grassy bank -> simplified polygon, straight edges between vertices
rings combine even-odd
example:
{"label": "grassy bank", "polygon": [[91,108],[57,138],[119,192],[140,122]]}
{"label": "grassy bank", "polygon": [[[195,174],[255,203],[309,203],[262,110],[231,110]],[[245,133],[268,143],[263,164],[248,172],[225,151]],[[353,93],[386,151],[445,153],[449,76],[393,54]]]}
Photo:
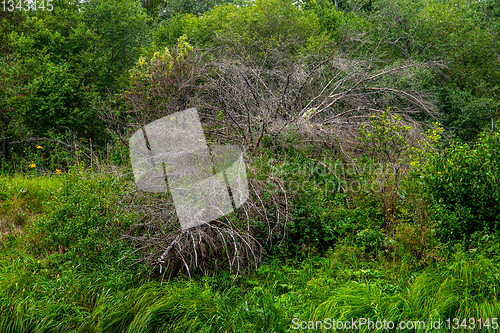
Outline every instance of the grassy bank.
{"label": "grassy bank", "polygon": [[[376,251],[358,230],[350,236],[337,240],[330,249],[322,253],[310,251],[298,256],[268,255],[258,269],[238,276],[222,270],[216,274],[189,279],[181,274],[169,282],[163,282],[144,265],[133,265],[133,245],[120,237],[130,224],[134,216],[116,213],[125,188],[123,177],[73,171],[67,174],[39,177],[2,177],[1,219],[5,225],[10,225],[3,234],[0,255],[0,332],[280,332],[295,331],[301,321],[304,328],[328,318],[345,321],[355,318],[368,318],[374,321],[444,321],[448,318],[494,318],[499,317],[500,263],[496,254],[489,249],[492,243],[482,239],[485,245],[467,249],[458,243],[452,248],[430,251],[420,260],[406,247],[392,243],[392,251]],[[370,227],[368,220],[362,228]],[[439,332],[449,331],[443,326]]]}

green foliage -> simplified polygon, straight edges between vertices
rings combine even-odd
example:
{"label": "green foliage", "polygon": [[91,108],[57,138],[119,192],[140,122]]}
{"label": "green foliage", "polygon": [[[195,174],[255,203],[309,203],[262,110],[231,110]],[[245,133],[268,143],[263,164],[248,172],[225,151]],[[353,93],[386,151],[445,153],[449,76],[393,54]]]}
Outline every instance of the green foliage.
{"label": "green foliage", "polygon": [[[346,0],[328,1],[259,0],[216,6],[214,1],[144,1],[151,15],[164,15],[151,36],[148,17],[137,0],[96,0],[85,2],[53,1],[54,11],[0,13],[0,142],[1,170],[20,171],[24,176],[0,178],[0,332],[290,332],[293,317],[305,320],[365,318],[395,320],[423,320],[498,317],[500,213],[500,134],[480,135],[477,144],[453,143],[442,155],[435,152],[442,128],[435,126],[426,139],[390,110],[376,114],[359,132],[360,157],[352,150],[355,165],[347,165],[331,152],[312,145],[299,134],[289,130],[284,141],[264,131],[296,116],[285,107],[297,98],[297,110],[301,110],[302,95],[314,99],[315,84],[327,84],[331,78],[330,65],[346,76],[342,68],[357,70],[356,62],[393,67],[404,61],[441,61],[447,67],[429,63],[425,69],[407,70],[408,75],[393,78],[408,91],[425,89],[442,114],[446,132],[471,141],[482,131],[493,132],[499,109],[500,9],[497,1]],[[86,170],[82,161],[85,150],[72,150],[76,142],[104,144],[110,139],[105,131],[114,132],[109,149],[94,150],[92,157],[106,155],[106,162],[128,165],[127,134],[133,126],[160,118],[166,113],[184,109],[194,101],[206,106],[204,112],[219,123],[207,131],[222,130],[222,123],[234,110],[247,108],[249,116],[248,133],[252,135],[253,111],[264,109],[259,103],[269,102],[282,119],[263,127],[260,144],[268,151],[254,155],[248,172],[259,197],[246,213],[259,214],[257,218],[287,222],[287,229],[276,237],[267,223],[243,224],[236,213],[226,217],[232,222],[255,233],[258,242],[272,240],[272,251],[263,264],[255,273],[236,277],[226,272],[226,259],[209,263],[220,268],[215,275],[186,281],[182,275],[168,284],[153,283],[141,266],[129,266],[135,257],[124,257],[136,248],[120,239],[131,223],[141,217],[120,211],[123,191],[131,185],[130,178],[98,175]],[[212,79],[223,81],[251,70],[254,74],[241,84],[252,97],[230,105],[212,89],[200,93]],[[323,90],[334,98],[345,93],[354,97],[363,87],[361,80],[349,91]],[[98,116],[105,105],[116,122],[108,129]],[[408,94],[391,100],[394,110],[406,111]],[[310,68],[309,60],[328,57],[332,60]],[[380,90],[391,83],[392,77],[380,81]],[[336,111],[351,112],[349,101]],[[261,206],[267,209],[266,215],[250,211]],[[224,59],[216,70],[213,59]],[[218,97],[217,108],[207,101]],[[413,121],[428,117],[416,114]],[[219,255],[228,255],[226,246]]]}
{"label": "green foliage", "polygon": [[[34,134],[41,135],[45,135],[52,132],[59,132],[74,131],[85,137],[98,137],[102,124],[96,116],[95,111],[87,109],[97,98],[96,92],[92,93],[86,92],[79,87],[80,81],[69,68],[67,64],[56,65],[53,63],[46,63],[44,72],[32,81],[31,86],[33,90],[33,95],[29,96],[26,101],[26,108],[19,112],[19,116],[24,120],[23,123],[29,128],[35,129]],[[82,108],[83,104],[88,107]]]}
{"label": "green foliage", "polygon": [[375,28],[374,32],[378,38],[384,39],[385,44],[380,46],[388,53],[389,58],[416,58],[421,56],[428,46],[425,39],[421,34],[421,18],[419,15],[425,6],[425,2],[420,0],[398,0],[394,1],[378,0],[373,1],[373,11],[369,14],[370,20],[373,24]]}
{"label": "green foliage", "polygon": [[[49,137],[53,139],[69,139],[75,137],[87,142],[91,138],[96,143],[103,143],[107,136],[103,123],[98,116],[98,110],[95,105],[100,97],[117,88],[123,80],[123,75],[135,60],[147,34],[146,16],[137,1],[121,0],[88,2],[84,3],[55,0],[53,4],[53,11],[21,11],[6,19],[2,16],[2,34],[5,56],[0,57],[0,97],[2,108],[0,115],[0,135],[4,158],[8,163],[14,153],[23,156],[22,149],[19,144],[30,137]],[[17,142],[13,148],[11,142]]]}
{"label": "green foliage", "polygon": [[99,77],[95,84],[100,83],[101,90],[105,87],[113,89],[119,79],[123,79],[123,75],[127,77],[126,70],[132,66],[138,57],[142,46],[148,41],[148,32],[147,19],[138,1],[124,0],[99,0],[88,2],[82,15],[83,21],[93,33],[96,37],[93,47],[96,51],[93,56],[103,66],[98,70]]}
{"label": "green foliage", "polygon": [[447,66],[438,71],[434,71],[433,78],[425,83],[427,89],[431,90],[437,105],[444,115],[442,122],[449,132],[463,140],[471,141],[483,130],[490,128],[491,121],[498,119],[498,98],[500,78],[498,71],[494,69],[498,66],[499,27],[498,3],[491,1],[438,1],[400,0],[394,1],[376,0],[372,2],[372,10],[363,14],[372,25],[370,35],[378,42],[373,44],[375,51],[390,62],[400,59],[416,59],[424,61],[442,61]]}
{"label": "green foliage", "polygon": [[[48,332],[184,332],[188,331],[217,332],[223,331],[258,332],[293,332],[293,318],[307,321],[331,318],[342,320],[364,317],[373,320],[432,320],[452,318],[491,318],[499,315],[498,291],[500,284],[499,262],[496,254],[499,248],[489,241],[487,246],[478,246],[485,243],[485,237],[472,237],[477,247],[467,252],[450,248],[450,261],[440,260],[429,267],[419,267],[387,257],[369,258],[362,250],[369,246],[375,247],[382,235],[372,227],[359,230],[357,222],[342,226],[345,231],[357,230],[359,242],[344,235],[333,251],[327,251],[324,256],[310,256],[298,262],[270,260],[251,275],[236,277],[225,272],[195,280],[176,279],[165,285],[148,280],[140,266],[128,267],[128,262],[116,261],[118,252],[128,249],[116,240],[117,233],[127,221],[127,216],[118,216],[122,224],[118,226],[112,213],[123,182],[108,177],[98,177],[77,170],[60,178],[7,179],[3,198],[35,202],[53,190],[52,198],[32,226],[26,225],[26,232],[0,249],[0,331],[7,332],[41,331]],[[405,227],[398,230],[399,238],[411,238],[413,232]],[[342,206],[348,215],[348,207],[341,205],[331,210],[338,216]],[[31,190],[22,197],[17,189],[25,187]],[[333,200],[343,201],[343,195],[338,193]],[[70,244],[60,252],[57,245]],[[355,207],[364,207],[360,199]],[[285,170],[296,170],[289,165]]]}
{"label": "green foliage", "polygon": [[247,0],[210,0],[206,1],[186,0],[145,0],[141,3],[147,10],[151,17],[155,17],[163,23],[168,21],[179,14],[186,14],[199,16],[211,9],[222,4],[229,2],[241,4]]}
{"label": "green foliage", "polygon": [[470,141],[476,138],[481,131],[490,131],[494,130],[494,122],[496,121],[498,112],[500,105],[498,99],[495,95],[496,93],[492,90],[483,95],[470,89],[464,90],[452,85],[443,88],[440,94],[443,107],[446,111],[446,121],[445,123],[452,133],[462,140],[466,141]]}
{"label": "green foliage", "polygon": [[178,13],[174,15],[167,21],[162,21],[154,32],[153,35],[153,47],[156,49],[161,49],[168,46],[175,45],[179,37],[186,35],[196,28],[196,24],[198,23],[199,19],[195,16],[191,14],[186,14]]}
{"label": "green foliage", "polygon": [[405,125],[402,121],[401,115],[390,113],[390,107],[387,110],[379,114],[373,114],[371,117],[371,125],[362,125],[359,131],[359,139],[361,147],[365,149],[373,158],[375,162],[402,163],[401,159],[410,146],[408,142],[408,133],[411,129],[411,125]]}
{"label": "green foliage", "polygon": [[206,1],[186,0],[174,0],[172,1],[163,1],[163,5],[160,5],[161,9],[161,18],[167,19],[172,17],[178,14],[193,14],[199,16],[218,5],[224,4],[228,0],[210,0]]}
{"label": "green foliage", "polygon": [[[286,242],[281,243],[279,250],[291,255],[301,257],[316,253],[322,254],[343,239],[348,238],[360,246],[364,251],[377,253],[385,241],[385,236],[379,231],[381,223],[380,209],[375,197],[358,180],[352,167],[332,158],[331,154],[325,153],[319,161],[311,157],[311,153],[288,153],[286,158],[277,160],[273,159],[266,161],[272,166],[267,172],[284,180],[287,190],[290,195],[290,208],[292,212],[292,219],[288,222]],[[354,206],[349,204],[354,201]]]}
{"label": "green foliage", "polygon": [[[500,313],[500,304],[498,300],[496,291],[500,283],[498,266],[488,259],[459,258],[455,262],[438,269],[429,269],[417,275],[413,275],[408,289],[392,289],[385,284],[369,281],[362,283],[348,283],[337,291],[329,299],[318,306],[311,320],[322,320],[326,318],[333,318],[343,321],[359,318],[369,318],[373,321],[380,320],[392,321],[396,324],[402,321],[412,321],[423,320],[428,325],[430,321],[441,320],[441,328],[432,332],[448,332],[448,328],[445,323],[448,318],[494,318]],[[372,331],[366,325],[359,332],[365,332]],[[477,327],[475,331],[480,331]]]}
{"label": "green foliage", "polygon": [[368,22],[361,16],[351,12],[345,12],[338,9],[333,2],[324,0],[314,0],[307,2],[306,8],[312,11],[317,15],[321,29],[330,35],[335,41],[341,41],[353,34],[358,34],[370,29],[370,23]]}
{"label": "green foliage", "polygon": [[382,113],[372,115],[370,125],[362,125],[358,131],[359,133],[358,139],[360,143],[360,147],[364,153],[357,163],[363,170],[359,176],[365,183],[369,184],[372,193],[376,198],[379,204],[380,214],[383,214],[384,220],[382,227],[387,231],[392,231],[401,218],[400,213],[401,199],[405,197],[402,193],[400,184],[410,169],[410,153],[413,143],[409,135],[412,126],[404,124],[400,115],[390,113],[390,107]]}
{"label": "green foliage", "polygon": [[[62,261],[70,260],[75,263],[79,263],[84,267],[96,262],[110,263],[119,259],[123,256],[127,248],[123,240],[118,240],[131,222],[131,218],[125,215],[116,214],[116,204],[124,184],[110,177],[101,177],[96,175],[88,174],[76,168],[64,177],[65,183],[54,195],[50,202],[51,210],[33,222],[33,229],[34,249],[39,252],[53,252],[58,251],[64,254]],[[82,176],[78,175],[83,172]]]}
{"label": "green foliage", "polygon": [[288,237],[286,245],[292,253],[300,253],[301,250],[306,252],[314,249],[325,251],[335,242],[339,234],[331,215],[331,207],[338,191],[338,181],[328,168],[323,166],[316,161],[310,160],[307,155],[303,156],[299,154],[280,161],[268,161],[273,164],[271,172],[276,176],[284,179],[287,191],[293,195],[291,206],[293,213],[293,218],[288,227]]}
{"label": "green foliage", "polygon": [[281,52],[296,53],[307,40],[311,36],[319,32],[319,26],[317,16],[310,12],[306,12],[294,5],[292,0],[260,0],[238,7],[232,4],[227,4],[217,7],[203,15],[188,36],[201,45],[212,46],[226,43],[237,48],[239,53],[248,52],[258,59],[263,58],[272,51]]}
{"label": "green foliage", "polygon": [[498,132],[490,135],[482,135],[477,143],[471,145],[459,142],[453,143],[442,155],[434,157],[431,163],[427,166],[424,180],[434,196],[438,205],[436,209],[436,218],[439,236],[445,241],[467,240],[474,233],[480,231],[489,231],[498,230],[500,226],[500,207],[499,203],[500,197],[499,186],[500,154],[499,150],[500,144],[500,136]]}
{"label": "green foliage", "polygon": [[[5,220],[5,214],[14,209],[25,211],[29,218],[22,226],[22,231],[11,235],[8,242],[2,229],[0,252],[0,331],[7,332],[43,331],[47,332],[94,331],[102,304],[113,294],[126,288],[141,275],[141,266],[127,267],[129,260],[117,261],[128,247],[117,239],[119,230],[106,214],[119,189],[118,184],[109,178],[93,177],[87,174],[82,178],[75,169],[72,174],[53,177],[25,177],[3,178],[0,184],[3,199],[0,203],[0,222],[16,224],[15,220]],[[121,216],[122,225],[126,223],[126,216]],[[102,205],[95,205],[100,198]],[[98,228],[101,234],[95,232]],[[69,244],[67,248],[62,244]]]}
{"label": "green foliage", "polygon": [[498,23],[498,18],[491,17],[487,20],[484,19],[485,12],[481,2],[464,1],[450,2],[446,1],[442,2],[433,1],[427,3],[420,13],[421,26],[418,31],[426,47],[426,59],[445,59],[447,67],[441,76],[438,76],[435,84],[439,99],[439,104],[445,116],[443,123],[455,135],[460,139],[469,141],[477,137],[480,131],[489,128],[491,121],[498,118],[498,99],[500,76],[493,68],[498,67],[498,49],[495,34],[491,32],[493,27]]}
{"label": "green foliage", "polygon": [[[189,98],[196,89],[196,85],[200,75],[199,73],[201,65],[192,45],[187,42],[187,37],[183,35],[177,39],[177,45],[161,49],[145,56],[141,56],[128,73],[129,85],[121,92],[114,95],[112,99],[108,100],[104,107],[106,110],[102,114],[108,125],[108,130],[114,134],[114,139],[126,143],[130,135],[137,130],[137,126],[146,124],[165,116],[166,109],[170,112],[181,111],[188,107]],[[138,103],[142,106],[137,108]]]}

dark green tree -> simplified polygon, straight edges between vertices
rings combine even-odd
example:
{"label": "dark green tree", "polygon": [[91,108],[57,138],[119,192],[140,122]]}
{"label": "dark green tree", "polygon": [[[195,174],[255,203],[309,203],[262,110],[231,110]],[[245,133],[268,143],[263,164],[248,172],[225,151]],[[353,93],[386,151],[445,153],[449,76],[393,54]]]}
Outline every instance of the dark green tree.
{"label": "dark green tree", "polygon": [[[95,142],[102,142],[107,138],[104,124],[98,119],[96,102],[110,91],[115,91],[128,79],[128,70],[138,57],[140,49],[147,41],[148,32],[147,17],[139,2],[128,0],[98,0],[87,2],[69,2],[61,0],[53,0],[53,10],[21,11],[0,14],[2,51],[0,61],[0,146],[3,150],[2,156],[7,160],[12,142],[21,142],[32,137],[43,137],[62,138],[70,133],[72,137],[85,142],[91,139]],[[17,153],[22,152],[21,146],[17,146]]]}

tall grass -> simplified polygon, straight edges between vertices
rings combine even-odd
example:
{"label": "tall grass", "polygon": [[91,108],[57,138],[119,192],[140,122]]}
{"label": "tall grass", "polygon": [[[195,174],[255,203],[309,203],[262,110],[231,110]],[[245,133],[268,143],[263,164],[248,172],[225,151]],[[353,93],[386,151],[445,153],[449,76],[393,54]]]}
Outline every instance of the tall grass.
{"label": "tall grass", "polygon": [[146,281],[125,268],[96,265],[94,272],[81,271],[79,266],[69,262],[60,266],[53,265],[59,254],[39,260],[28,253],[11,250],[2,252],[0,264],[0,332],[292,332],[292,319],[319,320],[326,318],[345,320],[362,317],[371,319],[404,320],[430,320],[452,318],[490,318],[499,316],[498,292],[500,288],[499,267],[489,259],[461,258],[447,265],[428,268],[418,274],[398,275],[408,269],[393,267],[386,270],[375,263],[362,262],[355,265],[338,261],[332,264],[332,257],[309,259],[297,266],[271,262],[263,266],[253,275],[233,280],[234,276],[223,274],[198,280],[177,279],[168,284]]}
{"label": "tall grass", "polygon": [[[423,320],[428,323],[439,319],[444,323],[449,318],[473,318],[477,319],[498,318],[500,314],[500,268],[489,259],[485,258],[461,258],[443,267],[430,268],[411,278],[407,287],[395,293],[388,291],[383,283],[368,282],[364,283],[349,283],[340,288],[324,302],[319,305],[313,314],[312,319],[320,321],[326,318],[333,318],[344,321],[359,318],[369,318],[374,321],[384,320],[397,322],[411,320]],[[438,332],[448,332],[447,327],[443,324]],[[361,332],[375,331],[364,327]],[[488,330],[484,327],[475,331],[483,332]],[[428,327],[425,331],[431,331]]]}
{"label": "tall grass", "polygon": [[321,320],[327,318],[342,320],[364,317],[373,320],[432,320],[452,318],[492,318],[500,316],[500,264],[492,258],[482,256],[479,247],[477,253],[459,254],[454,258],[425,267],[410,260],[406,262],[396,256],[374,257],[364,251],[364,244],[347,239],[323,256],[310,255],[304,259],[270,260],[250,275],[236,277],[220,270],[216,276],[207,276],[189,280],[181,276],[167,284],[161,284],[141,266],[129,266],[132,260],[117,260],[133,250],[132,245],[119,240],[121,232],[128,224],[126,215],[115,215],[123,184],[106,176],[74,172],[52,178],[4,177],[0,183],[0,218],[15,225],[11,215],[16,209],[24,211],[29,217],[22,226],[26,232],[10,236],[13,242],[0,248],[0,332],[129,332],[294,332],[292,320]]}
{"label": "tall grass", "polygon": [[7,233],[22,228],[28,221],[32,217],[45,211],[47,200],[61,187],[62,181],[62,176],[51,177],[47,176],[43,177],[34,177],[23,175],[17,175],[12,177],[4,176],[0,176],[0,232]]}

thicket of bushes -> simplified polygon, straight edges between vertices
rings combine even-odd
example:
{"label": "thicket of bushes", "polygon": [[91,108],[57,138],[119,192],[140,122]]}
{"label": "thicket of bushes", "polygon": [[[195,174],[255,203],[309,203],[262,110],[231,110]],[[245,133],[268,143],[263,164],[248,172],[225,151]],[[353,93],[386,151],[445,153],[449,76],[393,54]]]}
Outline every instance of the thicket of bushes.
{"label": "thicket of bushes", "polygon": [[[499,225],[500,134],[495,129],[498,107],[498,81],[497,64],[499,13],[495,1],[466,2],[390,1],[312,1],[266,0],[220,4],[143,1],[146,11],[136,1],[116,0],[69,3],[54,0],[54,12],[0,14],[4,57],[0,57],[0,146],[2,150],[0,181],[0,332],[293,332],[293,318],[304,320],[367,318],[374,320],[431,320],[453,318],[493,318],[499,316]],[[250,191],[249,201],[233,213],[187,232],[180,229],[169,193],[152,194],[136,191],[129,162],[128,138],[144,124],[189,107],[198,107],[208,144],[234,144],[244,150]]]}
{"label": "thicket of bushes", "polygon": [[[293,317],[308,321],[324,318],[346,319],[364,317],[374,320],[433,320],[460,317],[493,318],[499,314],[498,293],[498,234],[488,226],[498,223],[494,215],[481,215],[481,202],[487,198],[495,199],[495,187],[490,185],[499,171],[489,165],[495,165],[497,134],[482,137],[476,146],[464,150],[464,144],[454,144],[445,151],[447,159],[439,158],[439,153],[429,150],[424,168],[414,170],[403,178],[399,186],[393,214],[384,214],[384,198],[373,184],[373,174],[334,161],[328,154],[312,159],[303,149],[280,157],[264,150],[251,167],[262,171],[261,176],[282,177],[289,192],[291,214],[286,235],[269,250],[257,271],[236,275],[228,273],[224,257],[220,257],[217,270],[189,281],[183,273],[168,283],[154,282],[162,276],[143,264],[129,265],[140,258],[133,243],[120,238],[136,220],[135,211],[119,209],[132,183],[130,177],[117,174],[100,175],[81,166],[60,175],[37,177],[2,178],[1,193],[2,222],[22,226],[20,230],[3,230],[1,254],[2,265],[0,302],[2,331],[13,332],[40,330],[52,332],[75,331],[170,331],[291,331]],[[466,194],[471,182],[462,182],[464,188],[444,186],[446,178],[458,182],[461,177],[485,177],[475,185],[482,186],[481,194],[460,200],[460,193]],[[25,221],[21,223],[8,219],[15,208],[26,213]],[[470,215],[459,215],[454,208],[457,201]],[[264,190],[262,200],[269,200],[271,187]],[[348,187],[360,179],[360,187]],[[386,219],[396,219],[390,228]],[[369,159],[362,163],[376,167]],[[317,151],[311,146],[310,155]],[[479,151],[484,158],[476,158]],[[360,160],[356,167],[364,167]]]}
{"label": "thicket of bushes", "polygon": [[477,142],[471,145],[461,142],[455,142],[443,152],[434,156],[433,161],[427,167],[425,180],[438,205],[436,216],[438,235],[445,241],[463,241],[470,240],[472,236],[488,239],[489,235],[497,233],[499,229],[500,215],[500,198],[498,182],[500,169],[499,153],[500,143],[498,132],[490,135],[481,135]]}

